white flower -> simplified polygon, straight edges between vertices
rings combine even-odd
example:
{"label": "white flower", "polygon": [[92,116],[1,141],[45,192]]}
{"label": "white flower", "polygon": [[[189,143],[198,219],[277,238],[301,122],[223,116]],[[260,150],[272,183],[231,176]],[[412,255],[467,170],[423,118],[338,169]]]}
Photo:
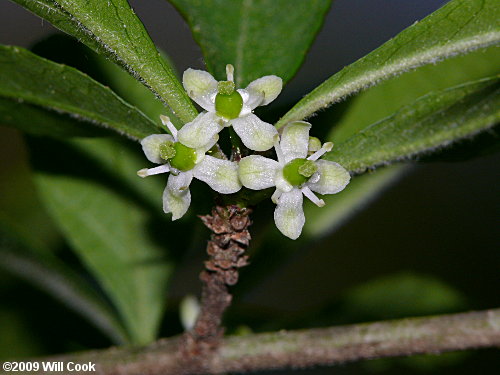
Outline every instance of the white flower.
{"label": "white flower", "polygon": [[141,177],[146,177],[152,175],[169,172],[168,182],[163,194],[163,209],[165,213],[173,213],[172,220],[180,219],[186,212],[191,202],[189,187],[193,177],[205,182],[214,190],[223,194],[229,194],[234,193],[241,189],[241,184],[238,179],[237,164],[233,162],[216,158],[204,154],[218,141],[218,134],[213,135],[211,140],[199,148],[191,148],[178,141],[178,131],[166,116],[161,116],[162,123],[167,126],[171,134],[153,134],[140,141],[146,156],[151,162],[163,165],[149,169],[142,169],[136,173]]}
{"label": "white flower", "polygon": [[206,111],[198,115],[193,122],[185,125],[179,132],[179,141],[188,146],[194,148],[202,147],[207,143],[226,126],[231,126],[240,138],[245,146],[254,151],[264,151],[270,149],[273,145],[273,139],[277,132],[274,126],[259,119],[252,111],[258,106],[266,105],[274,100],[282,90],[282,79],[273,75],[262,77],[250,83],[246,89],[235,90],[233,76],[234,68],[229,63],[226,67],[227,81],[216,81],[212,75],[205,71],[189,69],[184,72],[183,79],[183,85],[189,96]]}
{"label": "white flower", "polygon": [[[276,138],[275,145],[278,161],[256,155],[247,156],[239,162],[239,175],[241,183],[249,189],[259,190],[277,186],[271,200],[277,204],[274,214],[274,219],[277,227],[284,235],[292,239],[296,239],[300,236],[305,220],[303,209],[303,194],[319,207],[324,206],[324,201],[318,198],[314,193],[325,194],[334,194],[343,190],[350,180],[350,175],[344,168],[337,163],[318,159],[333,147],[332,143],[326,143],[318,150],[308,157],[308,151],[313,151],[317,146],[317,140],[309,138],[310,123],[298,121],[291,123],[284,128],[280,142]],[[311,144],[313,150],[309,148]]]}

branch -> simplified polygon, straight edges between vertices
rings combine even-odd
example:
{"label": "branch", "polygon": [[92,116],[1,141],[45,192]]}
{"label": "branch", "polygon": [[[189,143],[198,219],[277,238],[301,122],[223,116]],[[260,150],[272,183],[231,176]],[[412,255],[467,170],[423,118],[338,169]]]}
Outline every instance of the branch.
{"label": "branch", "polygon": [[226,206],[216,206],[212,211],[212,215],[199,216],[212,233],[207,245],[207,252],[209,256],[209,260],[205,262],[205,268],[199,276],[203,284],[200,313],[192,330],[185,332],[179,348],[179,356],[181,363],[182,373],[200,373],[209,372],[211,361],[218,349],[223,337],[224,330],[221,324],[224,312],[229,306],[232,300],[232,296],[229,291],[229,287],[237,283],[239,275],[239,268],[248,265],[248,257],[245,253],[250,241],[250,235],[248,228],[251,223],[249,216],[252,210],[231,205]]}
{"label": "branch", "polygon": [[[223,339],[220,348],[205,364],[206,372],[217,374],[229,372],[238,372],[242,373],[260,370],[302,368],[323,365],[328,365],[374,358],[406,356],[427,353],[434,354],[448,351],[500,346],[500,309],[430,317],[415,318],[328,328],[272,333],[254,334]],[[90,361],[97,364],[95,374],[106,375],[131,375],[194,374],[181,366],[178,352],[179,338],[161,340],[147,347],[135,349],[114,348],[102,351],[90,352],[49,359],[68,362],[83,363]]]}

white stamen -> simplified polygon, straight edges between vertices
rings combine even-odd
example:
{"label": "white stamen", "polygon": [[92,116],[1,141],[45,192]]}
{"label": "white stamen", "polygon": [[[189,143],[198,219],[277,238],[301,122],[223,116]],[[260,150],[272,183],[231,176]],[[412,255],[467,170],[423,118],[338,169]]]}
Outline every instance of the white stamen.
{"label": "white stamen", "polygon": [[227,64],[226,66],[226,70],[227,80],[233,82],[234,82],[234,68],[232,64]]}
{"label": "white stamen", "polygon": [[331,142],[327,142],[322,146],[320,150],[316,151],[316,152],[307,158],[307,160],[309,160],[313,161],[317,160],[326,153],[332,150],[333,147],[333,143]]}
{"label": "white stamen", "polygon": [[304,195],[315,204],[319,207],[323,207],[325,204],[325,202],[321,199],[320,199],[306,186],[301,189],[301,190]]}
{"label": "white stamen", "polygon": [[164,126],[165,125],[167,127],[171,134],[174,138],[175,141],[177,141],[177,130],[170,120],[168,116],[160,115],[160,118]]}
{"label": "white stamen", "polygon": [[272,202],[276,204],[277,204],[279,199],[283,192],[279,189],[276,189],[271,198]]}
{"label": "white stamen", "polygon": [[165,164],[160,166],[153,168],[148,169],[146,168],[139,170],[137,173],[138,176],[143,178],[149,176],[163,173],[170,172],[170,168],[168,164]]}
{"label": "white stamen", "polygon": [[285,159],[279,143],[280,141],[279,135],[276,134],[274,137],[274,145],[278,160],[279,163],[283,165],[285,163]]}

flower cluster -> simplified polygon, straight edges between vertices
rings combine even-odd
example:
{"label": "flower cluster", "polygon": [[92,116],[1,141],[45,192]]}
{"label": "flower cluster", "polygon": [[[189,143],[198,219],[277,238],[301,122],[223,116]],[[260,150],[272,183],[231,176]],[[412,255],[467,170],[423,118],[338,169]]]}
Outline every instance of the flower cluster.
{"label": "flower cluster", "polygon": [[[274,126],[261,120],[252,112],[256,107],[270,103],[278,96],[282,88],[282,80],[276,76],[266,76],[253,81],[244,89],[235,89],[232,65],[226,65],[227,81],[217,81],[207,72],[189,69],[184,73],[183,84],[189,96],[205,110],[191,122],[186,124],[178,131],[166,116],[162,116],[161,120],[171,134],[152,134],[141,141],[145,155],[150,161],[162,165],[149,169],[142,169],[137,174],[142,177],[170,172],[166,188],[163,195],[163,206],[165,213],[172,213],[172,220],[176,220],[185,214],[190,204],[191,198],[189,187],[193,177],[205,182],[214,190],[222,194],[232,194],[244,187],[254,190],[276,187],[272,200],[276,205],[274,219],[277,227],[286,236],[293,239],[298,238],[305,222],[303,203],[303,195],[321,208],[325,202],[314,194],[334,194],[344,189],[350,179],[349,173],[337,163],[319,159],[334,146],[330,143],[321,144],[318,139],[308,136],[311,126],[308,122],[298,121],[286,124],[280,137]],[[237,162],[216,158],[206,154],[218,142],[218,133],[225,127],[231,126],[247,148],[254,151],[267,151],[274,146],[277,160],[258,155],[250,155]]]}

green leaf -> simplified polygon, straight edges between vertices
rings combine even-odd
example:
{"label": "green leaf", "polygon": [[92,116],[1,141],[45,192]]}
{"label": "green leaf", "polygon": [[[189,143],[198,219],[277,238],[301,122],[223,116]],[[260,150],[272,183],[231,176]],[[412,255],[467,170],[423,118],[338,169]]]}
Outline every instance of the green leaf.
{"label": "green leaf", "polygon": [[[408,104],[430,91],[442,89],[486,76],[490,76],[498,71],[499,51],[497,47],[492,47],[487,50],[481,50],[462,56],[446,60],[436,65],[423,66],[417,70],[389,80],[366,91],[355,97],[327,138],[335,143],[344,141],[357,132],[385,117],[389,116],[404,104]],[[372,174],[368,174],[354,178],[345,190],[338,194],[323,197],[326,203],[325,207],[319,208],[310,202],[305,203],[306,222],[303,234],[315,237],[321,237],[334,231],[352,216],[362,209],[373,200],[389,185],[398,179],[408,168],[404,166],[394,166],[379,170]]]}
{"label": "green leaf", "polygon": [[9,126],[20,130],[29,134],[50,136],[58,138],[62,138],[76,136],[92,137],[93,136],[104,135],[105,130],[96,128],[92,123],[73,118],[69,115],[49,110],[29,104],[23,101],[19,102],[13,99],[7,99],[0,96],[0,125]]}
{"label": "green leaf", "polygon": [[[122,325],[118,320],[116,313],[88,281],[83,280],[75,271],[64,264],[55,256],[56,251],[60,249],[62,244],[61,238],[38,198],[36,190],[32,180],[32,174],[25,160],[14,151],[8,152],[3,156],[9,161],[8,168],[0,168],[0,180],[8,182],[0,185],[0,266],[14,275],[32,283],[36,287],[51,295],[87,319],[102,331],[116,343],[122,343],[128,340]],[[8,132],[4,131],[5,135],[10,138]]]}
{"label": "green leaf", "polygon": [[197,112],[177,78],[171,66],[158,52],[143,25],[128,4],[127,0],[21,0],[13,0],[39,16],[49,21],[56,27],[74,36],[97,52],[105,55],[122,66],[164,100],[183,122],[189,122],[196,116]]}
{"label": "green leaf", "polygon": [[500,9],[496,0],[452,0],[443,7],[429,16],[405,30],[377,49],[334,75],[302,99],[276,124],[278,128],[291,121],[305,119],[317,111],[323,109],[344,98],[381,81],[426,64],[433,63],[446,58],[498,43],[500,39],[500,27],[498,21]]}
{"label": "green leaf", "polygon": [[396,181],[407,168],[406,166],[392,166],[384,169],[372,174],[368,174],[352,179],[346,189],[339,193],[334,195],[325,195],[321,197],[327,204],[323,207],[318,207],[307,200],[304,207],[306,221],[303,232],[304,235],[316,238],[325,236],[332,233],[358,212],[360,211],[380,194],[387,186]]}
{"label": "green leaf", "polygon": [[416,70],[388,80],[361,93],[354,97],[340,120],[334,127],[327,138],[334,143],[344,141],[358,131],[392,114],[402,106],[411,103],[420,97],[432,91],[442,90],[447,88],[494,75],[499,72],[500,48],[496,47],[492,47],[473,52],[466,55],[448,59],[437,64],[432,64],[421,67]]}
{"label": "green leaf", "polygon": [[[166,285],[172,269],[165,247],[168,243],[163,238],[160,243],[153,235],[157,218],[137,196],[133,187],[129,188],[129,183],[117,184],[126,175],[139,181],[144,182],[135,175],[136,170],[143,165],[143,160],[134,156],[125,144],[109,139],[90,139],[73,140],[69,147],[60,142],[32,141],[32,159],[37,170],[36,180],[43,202],[81,260],[96,277],[120,313],[133,343],[142,344],[152,341],[156,337],[166,300]],[[158,207],[161,212],[161,188],[154,189]],[[163,184],[157,179],[158,187]]]}
{"label": "green leaf", "polygon": [[235,68],[235,79],[238,86],[242,87],[261,76],[274,74],[287,81],[294,75],[302,62],[309,47],[322,24],[324,17],[332,1],[328,0],[294,1],[286,0],[229,0],[224,1],[212,0],[201,1],[197,0],[170,0],[180,11],[189,24],[196,40],[202,49],[207,67],[218,79],[225,79],[225,65],[231,63]]}
{"label": "green leaf", "polygon": [[61,238],[57,230],[40,201],[32,177],[32,172],[25,157],[19,148],[14,145],[22,140],[20,135],[16,136],[15,132],[10,129],[1,129],[2,133],[1,138],[5,145],[10,145],[10,147],[2,147],[2,163],[0,163],[0,207],[0,227],[4,227],[6,233],[11,233],[23,241],[24,246],[31,249],[40,249],[45,252],[60,246]]}
{"label": "green leaf", "polygon": [[[350,102],[349,106],[331,132],[327,139],[336,143],[344,141],[357,132],[374,123],[390,115],[403,105],[409,104],[419,97],[433,90],[438,90],[495,74],[498,70],[498,60],[500,52],[497,47],[493,47],[443,61],[436,65],[430,65],[424,66],[412,72],[396,77],[359,94]],[[303,234],[315,237],[320,237],[334,231],[352,216],[374,199],[389,185],[400,177],[404,172],[408,170],[407,166],[394,166],[379,170],[375,173],[361,176],[354,178],[345,190],[338,194],[323,197],[326,203],[325,207],[320,208],[309,202],[305,203],[306,221]]]}
{"label": "green leaf", "polygon": [[364,129],[336,146],[325,158],[339,163],[351,172],[360,173],[374,167],[438,149],[448,145],[458,140],[472,136],[495,125],[500,119],[500,99],[499,76],[488,79],[484,79],[426,95],[413,103],[402,108],[393,115]]}
{"label": "green leaf", "polygon": [[[102,85],[75,69],[46,60],[35,55],[28,51],[18,47],[0,46],[0,89],[1,117],[6,125],[14,125],[19,124],[20,128],[34,132],[46,133],[51,129],[55,129],[57,135],[66,134],[79,135],[86,134],[87,130],[80,130],[85,124],[79,124],[76,120],[68,129],[64,128],[69,122],[68,117],[58,116],[43,111],[48,110],[69,115],[79,120],[109,128],[135,139],[140,139],[150,134],[158,132],[158,127],[149,119],[139,111],[124,101],[108,88]],[[16,114],[11,112],[27,107],[27,113]],[[28,123],[30,114],[36,115],[31,126]],[[38,125],[49,129],[40,131],[33,128]],[[44,122],[36,124],[38,119]]]}
{"label": "green leaf", "polygon": [[344,313],[348,313],[351,319],[390,319],[421,315],[427,315],[453,312],[465,308],[465,298],[460,292],[443,282],[430,276],[404,272],[381,277],[364,283],[348,291],[344,297],[341,305]]}
{"label": "green leaf", "polygon": [[[173,114],[170,108],[154,95],[154,93],[119,66],[103,56],[98,54],[74,38],[66,34],[62,34],[56,33],[36,43],[31,49],[32,52],[39,56],[52,61],[72,67],[88,75],[103,85],[107,86],[119,96],[129,103],[136,107],[151,119],[164,128],[160,120],[160,115],[167,115],[178,129],[184,124]],[[162,52],[162,56],[169,61],[168,56]]]}
{"label": "green leaf", "polygon": [[113,341],[118,344],[128,342],[126,334],[113,309],[91,286],[91,285],[49,252],[34,251],[29,249],[20,241],[14,239],[11,230],[7,233],[0,227],[0,266],[6,271],[31,283],[36,287],[51,295],[73,310],[87,319],[104,333]]}
{"label": "green leaf", "polygon": [[166,106],[149,90],[143,85],[115,64],[97,55],[94,55],[90,57],[96,65],[96,67],[105,77],[106,84],[125,100],[138,108],[145,114],[163,128],[160,118],[160,115],[168,116],[177,128],[182,127],[183,123],[177,118],[170,108]]}
{"label": "green leaf", "polygon": [[53,0],[10,0],[22,6],[40,17],[49,21],[57,28],[71,35],[72,35],[92,49],[101,53],[106,53],[104,46],[99,41],[92,37],[85,28],[81,25],[65,11]]}

